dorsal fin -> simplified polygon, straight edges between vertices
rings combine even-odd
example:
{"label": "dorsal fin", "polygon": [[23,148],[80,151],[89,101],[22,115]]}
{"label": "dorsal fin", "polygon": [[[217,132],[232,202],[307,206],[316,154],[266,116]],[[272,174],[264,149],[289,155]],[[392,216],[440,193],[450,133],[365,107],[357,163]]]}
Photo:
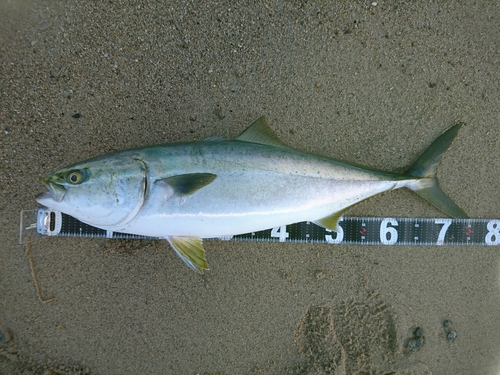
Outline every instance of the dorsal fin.
{"label": "dorsal fin", "polygon": [[272,146],[277,147],[290,148],[280,140],[269,126],[264,116],[262,116],[251,124],[250,126],[235,138],[235,140],[254,143]]}
{"label": "dorsal fin", "polygon": [[207,142],[221,141],[225,141],[226,139],[222,137],[218,136],[212,136],[204,139],[202,140],[205,142],[209,141]]}

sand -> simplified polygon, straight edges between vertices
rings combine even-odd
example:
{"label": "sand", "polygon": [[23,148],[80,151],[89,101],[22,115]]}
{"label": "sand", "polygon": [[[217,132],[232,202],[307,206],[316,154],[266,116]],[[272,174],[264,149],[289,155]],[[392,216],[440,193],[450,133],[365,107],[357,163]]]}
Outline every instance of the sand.
{"label": "sand", "polygon": [[[0,6],[0,334],[0,373],[5,374],[421,374],[497,374],[500,362],[499,283],[500,247],[426,247],[321,245],[206,241],[205,246],[211,270],[200,275],[188,269],[164,241],[134,241],[63,238],[42,239],[27,246],[18,244],[20,210],[36,208],[35,196],[45,190],[38,179],[68,164],[115,150],[172,141],[200,139],[215,135],[232,138],[263,114],[282,140],[299,149],[388,171],[403,172],[438,135],[458,121],[465,124],[439,167],[440,186],[473,218],[499,218],[500,145],[497,126],[500,118],[500,6],[498,2],[328,1],[147,1],[1,1]],[[443,217],[441,213],[410,191],[387,193],[356,206],[350,216]],[[452,341],[446,337],[451,329],[458,335]]]}

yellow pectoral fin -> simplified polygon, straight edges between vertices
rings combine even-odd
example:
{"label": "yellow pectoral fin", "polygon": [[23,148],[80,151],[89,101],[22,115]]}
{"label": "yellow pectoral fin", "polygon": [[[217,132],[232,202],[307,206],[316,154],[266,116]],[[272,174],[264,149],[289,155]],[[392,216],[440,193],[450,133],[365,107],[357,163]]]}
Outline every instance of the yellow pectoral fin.
{"label": "yellow pectoral fin", "polygon": [[168,236],[167,239],[175,251],[184,262],[191,268],[195,270],[202,269],[209,269],[205,258],[205,252],[202,243],[202,239],[198,237],[178,236]]}

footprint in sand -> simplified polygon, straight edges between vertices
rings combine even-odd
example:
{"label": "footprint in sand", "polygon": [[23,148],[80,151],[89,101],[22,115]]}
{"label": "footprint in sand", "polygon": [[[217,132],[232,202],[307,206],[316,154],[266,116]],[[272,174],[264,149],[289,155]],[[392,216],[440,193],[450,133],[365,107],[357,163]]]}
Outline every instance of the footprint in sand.
{"label": "footprint in sand", "polygon": [[426,366],[420,363],[416,363],[397,346],[397,335],[392,308],[381,295],[372,291],[344,301],[325,305],[311,306],[301,318],[295,329],[295,341],[300,353],[306,360],[306,364],[302,366],[298,372],[302,374],[330,374],[335,375],[366,374],[389,375],[425,375],[432,374]]}

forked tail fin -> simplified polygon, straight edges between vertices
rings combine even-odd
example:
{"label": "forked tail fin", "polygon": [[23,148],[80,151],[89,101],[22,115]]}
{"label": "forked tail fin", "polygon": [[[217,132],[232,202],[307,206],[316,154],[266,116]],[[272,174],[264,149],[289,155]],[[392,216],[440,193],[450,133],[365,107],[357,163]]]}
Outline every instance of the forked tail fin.
{"label": "forked tail fin", "polygon": [[406,173],[414,177],[422,177],[409,187],[426,200],[448,215],[457,218],[468,218],[467,214],[460,208],[443,192],[439,186],[438,181],[436,176],[437,172],[437,166],[440,161],[442,156],[451,144],[456,136],[461,126],[459,123],[446,131],[434,141],[420,157],[410,168]]}

